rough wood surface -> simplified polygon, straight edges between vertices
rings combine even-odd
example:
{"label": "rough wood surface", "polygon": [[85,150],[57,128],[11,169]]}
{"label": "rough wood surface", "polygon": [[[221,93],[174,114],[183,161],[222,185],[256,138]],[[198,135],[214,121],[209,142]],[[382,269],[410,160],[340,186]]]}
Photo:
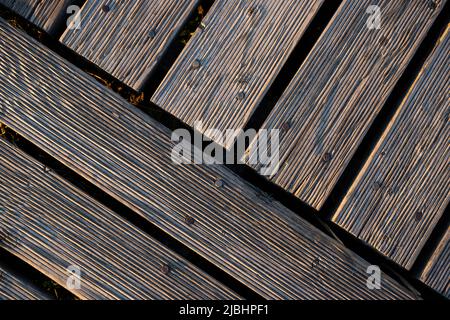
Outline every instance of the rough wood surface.
{"label": "rough wood surface", "polygon": [[115,77],[136,90],[140,90],[148,77],[160,60],[162,55],[183,25],[199,1],[195,0],[152,0],[142,1],[134,0],[130,1],[114,2],[107,0],[86,1],[81,11],[81,29],[68,28],[61,38],[61,42]]}
{"label": "rough wood surface", "polygon": [[20,278],[4,268],[0,264],[0,300],[47,300],[49,299],[48,295],[47,295],[26,280]]}
{"label": "rough wood surface", "polygon": [[[235,294],[159,243],[128,223],[122,218],[72,186],[57,175],[47,170],[39,163],[0,139],[0,174],[2,178],[0,182],[0,236],[2,240],[0,246],[17,256],[78,296],[83,299],[226,299],[237,298]],[[73,289],[66,286],[71,274],[66,270],[71,266],[79,267],[81,272],[81,289]],[[170,274],[164,274],[163,265],[170,265]]]}
{"label": "rough wood surface", "polygon": [[307,27],[321,6],[323,0],[302,1],[298,0],[279,1],[275,0],[256,0],[252,1],[236,0],[217,0],[204,20],[204,27],[197,31],[154,95],[152,101],[193,127],[195,121],[199,120],[203,121],[203,130],[199,130],[221,145],[230,148],[236,137],[232,136],[226,141],[221,141],[218,136],[207,132],[207,129],[243,129]]}
{"label": "rough wood surface", "polygon": [[[262,127],[264,129],[280,129],[280,171],[270,179],[316,209],[320,209],[343,172],[371,124],[379,112],[399,78],[446,1],[439,1],[434,9],[429,7],[430,1],[345,0],[306,60]],[[365,10],[374,3],[381,7],[381,30],[369,29],[366,24],[370,16]],[[260,166],[252,166],[258,170]]]}
{"label": "rough wood surface", "polygon": [[406,268],[410,268],[450,201],[450,173],[449,169],[450,149],[449,142],[450,132],[449,117],[450,107],[449,94],[450,72],[450,36],[448,27],[434,51],[427,61],[405,99],[344,199],[333,219],[338,224],[353,234],[362,239],[393,260]]}
{"label": "rough wood surface", "polygon": [[52,33],[59,22],[66,12],[67,8],[73,1],[71,0],[44,0],[46,1],[38,0],[0,0],[0,4],[1,4],[22,16],[28,20],[49,33]]}
{"label": "rough wood surface", "polygon": [[265,298],[278,299],[298,298],[311,299],[395,299],[412,298],[411,294],[384,274],[383,289],[370,291],[366,285],[368,263],[336,241],[328,237],[277,202],[272,201],[259,190],[241,179],[224,166],[194,165],[178,165],[172,162],[171,153],[174,146],[168,130],[87,75],[69,64],[41,45],[0,20],[0,99],[4,102],[0,117],[1,121],[155,225],[185,244]]}
{"label": "rough wood surface", "polygon": [[450,299],[450,229],[448,229],[445,235],[442,239],[428,263],[422,273],[420,279],[426,284]]}

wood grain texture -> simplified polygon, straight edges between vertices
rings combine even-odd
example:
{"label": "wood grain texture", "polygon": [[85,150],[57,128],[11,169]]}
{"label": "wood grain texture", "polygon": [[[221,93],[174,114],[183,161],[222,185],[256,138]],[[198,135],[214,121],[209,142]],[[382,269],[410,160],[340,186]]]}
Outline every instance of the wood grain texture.
{"label": "wood grain texture", "polygon": [[[434,9],[428,7],[430,1],[408,0],[394,1],[376,0],[367,0],[355,1],[345,0],[264,124],[261,129],[280,129],[280,170],[270,179],[275,183],[316,209],[321,208],[377,115],[446,1],[439,1]],[[381,8],[381,30],[369,29],[366,24],[370,16],[366,11],[368,7],[376,4]],[[250,164],[254,169],[259,170],[260,166]]]}
{"label": "wood grain texture", "polygon": [[450,229],[448,229],[422,273],[420,279],[426,284],[450,299]]}
{"label": "wood grain texture", "polygon": [[[0,166],[1,181],[0,206],[0,245],[82,299],[227,299],[238,298],[235,294],[159,243],[134,227],[114,213],[77,189],[52,172],[48,172],[42,165],[4,141],[0,140],[1,161]],[[81,289],[68,288],[67,284],[70,274],[68,270],[69,266],[78,266],[81,271]],[[170,265],[170,272],[167,276],[163,271],[163,265]]]}
{"label": "wood grain texture", "polygon": [[20,278],[4,268],[0,265],[0,301],[3,300],[47,300],[49,299],[48,295],[47,295],[26,280]]}
{"label": "wood grain texture", "polygon": [[0,0],[0,4],[1,4],[22,16],[31,22],[49,33],[53,33],[55,28],[66,12],[67,8],[73,1],[71,0],[44,0],[46,1],[38,0]]}
{"label": "wood grain texture", "polygon": [[297,216],[279,203],[272,201],[259,190],[241,179],[224,166],[194,165],[177,165],[170,159],[174,144],[167,129],[88,76],[25,35],[0,22],[0,97],[4,102],[0,120],[26,138],[152,223],[183,243],[265,298],[276,299],[407,299],[413,296],[385,274],[382,290],[369,290],[366,285],[368,263]]}
{"label": "wood grain texture", "polygon": [[304,1],[296,0],[281,1],[275,0],[217,0],[204,20],[204,28],[198,29],[152,98],[152,101],[193,127],[196,121],[203,121],[203,130],[197,129],[219,144],[227,148],[231,147],[236,137],[232,135],[224,142],[217,135],[207,129],[218,129],[224,131],[228,129],[243,129],[307,27],[323,3],[323,0]]}
{"label": "wood grain texture", "polygon": [[450,176],[449,165],[450,153],[449,140],[450,134],[449,115],[450,109],[449,94],[450,72],[450,36],[448,27],[434,51],[426,63],[408,94],[339,207],[333,219],[337,224],[366,242],[396,262],[408,269],[412,266],[416,258],[448,204],[450,199]]}
{"label": "wood grain texture", "polygon": [[140,90],[148,77],[160,61],[162,55],[183,25],[200,0],[173,0],[123,1],[95,0],[86,2],[81,11],[81,29],[72,29],[68,28],[62,36],[60,41],[78,53],[115,77],[136,90]]}

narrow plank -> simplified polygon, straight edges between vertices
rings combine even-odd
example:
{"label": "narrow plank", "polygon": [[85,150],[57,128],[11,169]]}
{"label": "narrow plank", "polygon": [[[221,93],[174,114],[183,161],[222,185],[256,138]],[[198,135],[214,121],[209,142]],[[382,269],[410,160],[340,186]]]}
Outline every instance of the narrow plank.
{"label": "narrow plank", "polygon": [[102,0],[86,1],[81,11],[81,21],[82,25],[81,29],[68,28],[59,40],[64,44],[126,84],[135,89],[140,90],[170,44],[184,24],[200,0],[170,0],[130,1],[114,2]]}
{"label": "narrow plank", "polygon": [[369,290],[366,285],[368,263],[336,241],[328,237],[277,202],[272,201],[253,186],[242,180],[225,166],[193,165],[178,165],[172,162],[171,155],[175,143],[171,141],[170,131],[131,105],[119,96],[33,40],[1,21],[0,26],[0,53],[2,60],[0,67],[0,98],[5,102],[0,117],[1,121],[155,225],[183,243],[264,297],[272,299],[407,299],[413,296],[385,274],[382,290]]}
{"label": "narrow plank", "polygon": [[[317,210],[321,208],[377,115],[446,1],[437,2],[434,9],[428,7],[429,1],[407,1],[369,0],[355,1],[345,0],[334,17],[262,127],[264,129],[280,129],[280,170],[269,179]],[[368,7],[375,4],[381,7],[381,30],[369,29],[366,24],[370,16],[366,11]],[[248,164],[257,170],[261,168],[257,165]]]}
{"label": "narrow plank", "polygon": [[0,300],[47,300],[49,299],[48,295],[47,295],[26,280],[20,278],[4,268],[0,265]]}
{"label": "narrow plank", "polygon": [[66,13],[67,7],[74,1],[70,0],[48,0],[44,1],[40,0],[0,0],[0,4],[1,4],[10,9],[49,33],[53,33],[61,19]]}
{"label": "narrow plank", "polygon": [[323,0],[304,1],[292,0],[283,1],[269,0],[217,0],[204,20],[204,28],[197,31],[152,98],[153,102],[193,127],[196,121],[203,121],[203,130],[196,128],[204,134],[226,148],[230,148],[237,135],[231,135],[225,142],[207,129],[218,129],[223,131],[229,129],[243,129],[307,27],[323,3]]}
{"label": "narrow plank", "polygon": [[422,273],[420,277],[421,281],[428,285],[448,298],[450,298],[450,229],[448,229],[445,235],[442,239],[428,263]]}
{"label": "narrow plank", "polygon": [[[0,153],[2,157],[0,172],[2,179],[0,183],[1,190],[0,199],[1,207],[0,224],[1,246],[69,290],[82,299],[229,299],[238,297],[236,295],[187,261],[174,253],[77,189],[52,172],[46,172],[42,165],[1,139],[0,144]],[[67,270],[71,266],[79,267],[81,271],[81,289],[71,288],[67,285],[70,274]],[[170,274],[164,274],[163,265],[170,265]]]}
{"label": "narrow plank", "polygon": [[432,53],[405,99],[378,143],[334,216],[333,221],[372,246],[393,260],[406,268],[410,268],[448,204],[450,199],[450,186],[449,163],[450,154],[449,141],[450,132],[449,119],[450,107],[448,85],[450,81],[450,30],[449,26]]}

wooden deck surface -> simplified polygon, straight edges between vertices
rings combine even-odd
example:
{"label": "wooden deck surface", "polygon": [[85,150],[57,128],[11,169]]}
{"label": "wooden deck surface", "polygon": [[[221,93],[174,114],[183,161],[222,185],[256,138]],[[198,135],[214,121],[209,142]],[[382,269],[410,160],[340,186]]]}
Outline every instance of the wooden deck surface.
{"label": "wooden deck surface", "polygon": [[[6,142],[0,139],[0,151],[2,155],[0,200],[2,212],[0,220],[1,247],[9,251],[82,299],[232,299],[238,296],[160,244],[69,184],[52,172],[46,172],[41,164],[22,153]],[[79,289],[68,287],[68,281],[71,274],[68,269],[74,266],[80,269],[82,282]],[[168,275],[162,270],[166,264],[171,269]]]}
{"label": "wooden deck surface", "polygon": [[237,135],[231,135],[227,141],[222,141],[219,137],[207,132],[206,128],[222,130],[231,129],[243,129],[307,27],[321,6],[323,0],[300,1],[296,0],[279,1],[275,0],[244,1],[240,0],[217,0],[203,21],[204,28],[198,29],[154,95],[152,101],[191,126],[197,121],[202,121],[205,130],[200,131],[225,148],[231,148]]}
{"label": "wooden deck surface", "polygon": [[0,0],[0,4],[16,12],[20,15],[44,30],[50,33],[54,32],[57,25],[61,22],[61,18],[67,13],[67,9],[73,1],[71,0],[44,0],[46,1],[38,0]]}
{"label": "wooden deck surface", "polygon": [[449,168],[450,150],[449,141],[450,133],[449,116],[450,104],[449,95],[450,71],[450,28],[448,28],[425,65],[406,98],[394,117],[357,178],[344,199],[333,220],[348,231],[365,241],[390,258],[406,268],[410,268],[448,205],[450,198],[450,173]]}
{"label": "wooden deck surface", "polygon": [[[373,1],[369,0],[345,0],[306,60],[262,127],[264,129],[280,129],[280,170],[271,180],[316,209],[320,209],[329,195],[385,101],[436,17],[443,6],[443,2],[432,11],[424,1],[377,1],[383,12],[382,30],[370,30],[366,24],[369,16],[366,11]],[[258,165],[252,165],[256,170],[260,169]]]}
{"label": "wooden deck surface", "polygon": [[[0,9],[0,248],[9,254],[0,258],[0,299],[50,299],[35,280],[22,273],[18,277],[7,260],[20,260],[82,299],[240,299],[242,294],[270,299],[419,299],[430,294],[427,287],[449,299],[449,250],[448,211],[450,195],[449,162],[449,60],[450,46],[448,1],[343,0],[341,4],[326,8],[332,0],[288,1],[261,0],[105,1],[0,1],[11,12]],[[239,129],[265,121],[260,129],[280,129],[280,171],[268,179],[260,179],[252,169],[262,169],[259,164],[230,169],[223,165],[179,165],[171,158],[176,142],[171,141],[171,130],[176,130],[180,120],[191,127],[200,119],[203,128],[196,128],[225,149],[233,147],[236,135],[220,140],[219,130]],[[209,12],[180,54],[174,48],[178,33],[199,20],[189,15],[200,5],[204,4]],[[45,166],[41,151],[51,156],[81,184],[84,178],[99,189],[82,191]],[[80,29],[68,28],[58,40],[65,26],[66,7],[75,2],[82,6]],[[383,269],[381,290],[370,290],[368,268],[375,259]],[[82,286],[76,290],[67,285],[69,265],[82,268]],[[311,43],[295,70],[285,71],[298,54],[294,46]],[[381,29],[369,28],[373,5],[380,6]],[[145,95],[139,109],[110,89],[125,95]],[[117,207],[106,208],[104,198],[111,196],[129,211],[124,216]],[[381,115],[387,127],[380,138],[370,134]],[[362,148],[367,151],[353,177],[347,175]],[[325,224],[341,226],[338,234],[344,241],[330,238],[323,230],[337,238]],[[141,224],[144,220],[162,235],[154,239]],[[17,146],[9,142],[16,132],[25,143]],[[50,34],[44,34],[15,15],[20,15]],[[82,56],[106,72],[101,76],[90,66]],[[394,106],[387,105],[395,91],[400,96]],[[285,91],[274,94],[270,88],[275,82]],[[162,65],[171,67],[163,80],[160,74]],[[161,61],[167,55],[178,55],[177,61]],[[401,275],[387,267],[394,261]],[[365,243],[379,253],[360,249]],[[260,106],[268,98],[277,105]],[[331,209],[327,200],[335,201],[338,209]],[[102,77],[109,73],[114,84]],[[199,258],[210,262],[200,267]],[[335,195],[335,188],[342,189],[342,195]]]}
{"label": "wooden deck surface", "polygon": [[10,272],[6,270],[0,265],[0,301],[5,300],[47,300],[49,299],[48,295],[44,293],[26,280],[20,278]]}
{"label": "wooden deck surface", "polygon": [[[0,96],[4,101],[14,98],[3,110],[0,120],[51,155],[160,228],[227,272],[263,297],[273,299],[301,298],[310,299],[318,298],[377,299],[412,298],[411,294],[386,275],[383,290],[369,290],[366,285],[366,270],[369,264],[334,240],[323,234],[277,202],[273,202],[261,195],[259,190],[245,182],[223,166],[178,166],[170,160],[172,143],[169,131],[110,91],[39,44],[1,22],[0,31],[3,41],[0,45],[0,52],[5,58],[0,71]],[[20,74],[14,73],[11,69],[20,70]]]}
{"label": "wooden deck surface", "polygon": [[421,275],[420,279],[425,283],[444,295],[445,296],[450,299],[450,233],[450,229],[447,229],[447,231],[436,249],[433,255],[426,266]]}
{"label": "wooden deck surface", "polygon": [[82,8],[80,17],[82,24],[80,29],[68,28],[61,38],[61,42],[126,84],[139,91],[160,60],[162,55],[165,51],[198,3],[198,0],[172,0],[162,1],[158,0],[114,2],[101,0],[86,1]]}

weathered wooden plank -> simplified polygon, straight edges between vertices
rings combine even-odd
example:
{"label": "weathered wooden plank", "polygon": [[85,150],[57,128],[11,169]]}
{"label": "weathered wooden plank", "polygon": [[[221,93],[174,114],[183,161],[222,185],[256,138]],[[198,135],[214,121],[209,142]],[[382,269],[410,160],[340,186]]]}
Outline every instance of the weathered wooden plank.
{"label": "weathered wooden plank", "polygon": [[445,235],[442,239],[428,263],[422,273],[420,279],[426,284],[442,294],[448,298],[450,298],[450,229],[448,229]]}
{"label": "weathered wooden plank", "polygon": [[38,289],[32,284],[25,280],[18,277],[7,270],[0,265],[0,300],[47,300],[50,298],[45,293]]}
{"label": "weathered wooden plank", "polygon": [[[377,115],[430,27],[446,1],[436,2],[436,8],[429,7],[430,1],[406,1],[369,0],[355,1],[345,0],[334,17],[262,127],[264,129],[280,129],[280,170],[270,179],[275,183],[316,209],[321,208]],[[367,21],[371,22],[370,15],[365,12],[370,6],[377,4],[381,9],[381,29],[368,29]],[[250,165],[259,171],[259,165]]]}
{"label": "weathered wooden plank", "polygon": [[393,260],[406,268],[410,268],[448,204],[450,199],[450,185],[449,164],[450,154],[449,139],[450,135],[449,116],[450,109],[449,94],[450,72],[450,35],[448,27],[405,99],[378,143],[334,216],[333,221],[377,249]]}
{"label": "weathered wooden plank", "polygon": [[[0,182],[0,234],[2,238],[0,246],[17,256],[81,298],[89,299],[230,299],[238,296],[179,256],[137,229],[108,209],[66,182],[56,174],[46,171],[42,165],[0,139],[0,152],[1,156],[0,173],[2,178]],[[71,266],[77,267],[81,272],[81,285],[79,289],[68,287]],[[170,274],[164,274],[163,265],[170,265]]]}
{"label": "weathered wooden plank", "polygon": [[69,0],[44,0],[46,1],[38,0],[0,0],[0,4],[1,4],[17,13],[36,25],[51,34],[64,15],[68,7],[73,1]]}
{"label": "weathered wooden plank", "polygon": [[237,135],[231,135],[224,141],[208,129],[218,129],[223,131],[229,129],[243,129],[307,27],[323,3],[323,0],[304,1],[292,0],[285,1],[265,0],[244,1],[240,0],[217,0],[204,20],[204,28],[199,28],[152,98],[153,102],[193,127],[196,121],[203,121],[203,130],[196,128],[221,145],[230,149]]}
{"label": "weathered wooden plank", "polygon": [[177,165],[170,159],[174,145],[169,130],[128,103],[118,95],[112,92],[38,43],[0,21],[0,98],[5,102],[0,117],[1,121],[155,225],[183,243],[264,297],[274,299],[300,298],[351,299],[382,299],[411,298],[410,293],[385,275],[382,290],[369,290],[366,285],[368,263],[300,218],[281,204],[261,195],[261,191],[241,179],[224,166],[194,165]]}
{"label": "weathered wooden plank", "polygon": [[158,0],[142,1],[133,0],[129,1],[116,2],[101,0],[86,2],[81,11],[81,21],[82,27],[78,29],[68,28],[61,38],[61,42],[117,78],[136,90],[140,90],[148,77],[160,61],[162,56],[197,4],[200,0],[170,0],[162,1]]}

